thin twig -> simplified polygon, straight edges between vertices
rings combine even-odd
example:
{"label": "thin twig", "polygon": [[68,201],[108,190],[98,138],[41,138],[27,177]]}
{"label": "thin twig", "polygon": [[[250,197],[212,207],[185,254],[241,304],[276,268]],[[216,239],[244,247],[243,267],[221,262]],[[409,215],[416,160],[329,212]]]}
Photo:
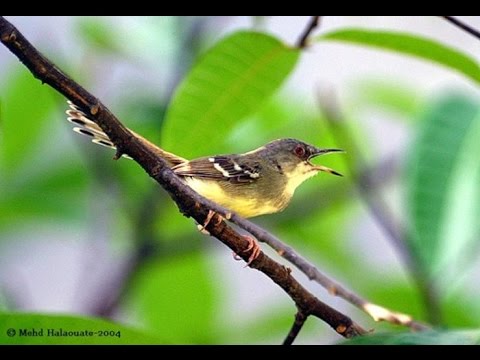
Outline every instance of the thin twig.
{"label": "thin twig", "polygon": [[370,185],[368,177],[358,177],[359,169],[366,168],[366,163],[365,158],[356,142],[341,119],[341,115],[335,98],[332,93],[326,93],[319,94],[318,99],[320,107],[325,114],[332,131],[333,136],[338,139],[341,138],[343,143],[348,143],[350,148],[349,151],[356,156],[356,165],[351,158],[346,159],[348,169],[353,179],[358,179],[355,183],[359,194],[387,236],[387,238],[400,254],[422,294],[426,312],[431,323],[436,324],[440,322],[440,310],[435,291],[426,274],[418,267],[417,263],[413,258],[405,242],[406,236],[406,232],[393,215],[383,198],[377,193],[372,192],[373,187]]}
{"label": "thin twig", "polygon": [[[178,206],[181,213],[188,217],[192,217],[200,224],[204,223],[210,209],[226,216],[228,211],[220,206],[204,198],[195,192],[173,173],[164,160],[143,142],[139,141],[98,99],[66,75],[57,67],[36,50],[20,32],[4,18],[0,16],[0,40],[32,73],[36,78],[49,85],[65,96],[83,111],[87,112],[90,119],[97,123],[117,147],[116,159],[123,154],[127,154],[131,157],[154,179],[165,189]],[[354,322],[350,318],[322,302],[300,284],[291,274],[289,270],[266,255],[261,251],[257,258],[251,263],[250,267],[261,271],[286,292],[296,305],[300,309],[307,315],[312,315],[321,319],[330,325],[336,332],[345,337],[351,337],[367,333],[364,329]],[[209,223],[206,228],[208,232],[230,248],[246,261],[251,254],[243,250],[249,246],[248,241],[229,226],[216,215]]]}
{"label": "thin twig", "polygon": [[300,310],[296,313],[295,317],[294,322],[292,325],[292,327],[286,337],[283,343],[283,345],[292,345],[294,341],[299,333],[308,317]]}
{"label": "thin twig", "polygon": [[304,31],[301,35],[297,43],[297,47],[303,49],[301,48],[305,48],[308,44],[309,37],[312,32],[319,26],[321,18],[321,16],[312,16],[309,23]]}
{"label": "thin twig", "polygon": [[275,250],[281,256],[293,264],[311,280],[316,282],[326,289],[331,295],[340,297],[355,306],[364,311],[376,321],[386,321],[395,324],[409,327],[413,330],[424,330],[429,328],[428,326],[416,321],[409,315],[393,311],[370,302],[353,292],[348,290],[321,272],[313,265],[297,253],[294,249],[280,241],[278,238],[256,225],[241,218],[234,215],[230,220],[255,236],[258,240],[266,243]]}
{"label": "thin twig", "polygon": [[470,26],[451,16],[439,16],[442,18],[448,21],[466,32],[470,34],[478,39],[480,39],[480,31]]}

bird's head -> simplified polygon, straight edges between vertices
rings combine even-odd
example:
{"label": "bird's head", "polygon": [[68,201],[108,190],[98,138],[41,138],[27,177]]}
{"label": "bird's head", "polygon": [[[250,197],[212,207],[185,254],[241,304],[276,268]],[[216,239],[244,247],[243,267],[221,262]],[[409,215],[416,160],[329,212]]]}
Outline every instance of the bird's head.
{"label": "bird's head", "polygon": [[343,176],[336,171],[323,165],[315,165],[310,161],[317,156],[335,152],[343,152],[343,150],[330,148],[322,149],[295,139],[286,138],[273,141],[264,146],[264,150],[267,155],[279,172],[281,172],[287,176],[289,184],[293,193],[296,187],[309,178],[321,171],[339,176]]}

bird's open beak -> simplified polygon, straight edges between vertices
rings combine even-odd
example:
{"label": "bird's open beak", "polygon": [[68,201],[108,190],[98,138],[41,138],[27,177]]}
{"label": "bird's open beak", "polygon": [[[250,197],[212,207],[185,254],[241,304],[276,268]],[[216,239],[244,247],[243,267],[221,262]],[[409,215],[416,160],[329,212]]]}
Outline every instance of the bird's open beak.
{"label": "bird's open beak", "polygon": [[[312,152],[311,150],[312,155],[310,156],[308,160],[318,156],[323,155],[330,153],[337,152],[345,152],[344,150],[338,149],[323,149],[315,148]],[[312,165],[314,170],[326,172],[335,175],[339,176],[343,176],[343,175],[332,169],[322,165],[318,165],[310,164]]]}

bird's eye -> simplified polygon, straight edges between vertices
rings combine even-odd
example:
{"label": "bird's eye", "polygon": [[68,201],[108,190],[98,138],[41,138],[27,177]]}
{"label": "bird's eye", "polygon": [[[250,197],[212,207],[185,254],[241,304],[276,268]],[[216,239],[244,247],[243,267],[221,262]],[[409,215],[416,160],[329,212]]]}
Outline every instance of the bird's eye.
{"label": "bird's eye", "polygon": [[305,154],[305,148],[301,145],[297,145],[294,150],[295,155],[299,157],[299,158],[303,158]]}

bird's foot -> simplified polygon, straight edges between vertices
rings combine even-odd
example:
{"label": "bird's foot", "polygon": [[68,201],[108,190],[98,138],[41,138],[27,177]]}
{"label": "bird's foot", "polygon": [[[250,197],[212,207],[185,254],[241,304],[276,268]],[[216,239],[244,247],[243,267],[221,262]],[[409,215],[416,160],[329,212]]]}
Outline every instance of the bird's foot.
{"label": "bird's foot", "polygon": [[[256,239],[250,236],[243,236],[248,242],[248,247],[241,252],[247,252],[252,251],[245,266],[246,267],[250,265],[259,255],[261,251],[261,249]],[[197,226],[199,231],[204,234],[209,235],[211,234],[206,230],[206,228],[216,214],[217,216],[217,220],[215,225],[221,224],[220,223],[224,218],[212,210],[209,210],[207,216],[203,225],[198,224]],[[235,253],[233,253],[234,260],[240,260],[243,259]],[[231,216],[231,213],[227,213],[226,217],[227,221]]]}
{"label": "bird's foot", "polygon": [[207,235],[211,235],[210,234],[206,229],[206,228],[211,221],[213,217],[217,214],[218,216],[217,215],[217,220],[215,224],[216,225],[220,224],[221,221],[223,221],[223,217],[220,215],[218,215],[215,211],[211,210],[210,209],[203,225],[198,224],[197,227],[199,231],[203,234]]}
{"label": "bird's foot", "polygon": [[[249,243],[246,249],[245,249],[241,252],[247,252],[251,251],[251,253],[245,266],[246,267],[250,265],[259,255],[261,251],[261,249],[256,239],[250,236],[248,236],[244,235],[244,237],[248,242]],[[237,255],[239,254],[233,253],[233,256],[236,261],[243,259]]]}

